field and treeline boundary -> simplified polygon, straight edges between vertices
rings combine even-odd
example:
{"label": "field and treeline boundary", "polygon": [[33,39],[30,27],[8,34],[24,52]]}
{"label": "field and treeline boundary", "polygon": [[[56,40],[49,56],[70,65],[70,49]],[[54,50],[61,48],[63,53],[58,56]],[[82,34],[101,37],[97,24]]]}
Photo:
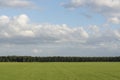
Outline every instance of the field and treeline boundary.
{"label": "field and treeline boundary", "polygon": [[54,57],[39,57],[25,56],[0,56],[0,62],[120,62],[120,56],[116,57],[62,57],[60,56],[56,57],[58,56]]}

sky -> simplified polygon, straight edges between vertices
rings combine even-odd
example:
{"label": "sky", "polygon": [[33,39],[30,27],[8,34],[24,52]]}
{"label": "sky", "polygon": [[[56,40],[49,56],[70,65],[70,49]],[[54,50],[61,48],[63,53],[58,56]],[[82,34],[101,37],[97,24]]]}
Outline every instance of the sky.
{"label": "sky", "polygon": [[120,0],[0,0],[0,56],[120,56],[120,27],[119,29],[120,23]]}

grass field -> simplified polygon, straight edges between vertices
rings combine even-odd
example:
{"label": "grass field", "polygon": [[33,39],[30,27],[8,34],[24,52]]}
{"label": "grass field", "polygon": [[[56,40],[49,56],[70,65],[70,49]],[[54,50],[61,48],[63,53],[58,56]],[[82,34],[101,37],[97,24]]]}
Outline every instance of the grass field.
{"label": "grass field", "polygon": [[105,63],[100,62],[96,63],[0,63],[0,80],[120,80],[120,63]]}

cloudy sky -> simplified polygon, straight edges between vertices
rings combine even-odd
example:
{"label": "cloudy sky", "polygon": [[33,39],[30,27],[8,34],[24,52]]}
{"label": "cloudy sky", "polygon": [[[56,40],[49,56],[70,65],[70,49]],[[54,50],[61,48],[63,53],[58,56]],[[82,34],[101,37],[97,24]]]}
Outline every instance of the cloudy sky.
{"label": "cloudy sky", "polygon": [[23,56],[120,56],[120,4],[120,0],[0,0],[0,56],[16,55]]}

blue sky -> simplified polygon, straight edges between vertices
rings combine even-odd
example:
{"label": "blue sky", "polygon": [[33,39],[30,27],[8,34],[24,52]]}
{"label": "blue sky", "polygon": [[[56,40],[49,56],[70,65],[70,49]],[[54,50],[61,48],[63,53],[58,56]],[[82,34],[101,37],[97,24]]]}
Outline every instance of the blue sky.
{"label": "blue sky", "polygon": [[[95,23],[93,22],[96,22],[96,25],[100,25],[104,23],[105,21],[104,17],[99,14],[96,14],[96,12],[93,16],[93,13],[88,11],[87,10],[83,8],[74,10],[68,10],[61,6],[62,3],[67,2],[67,0],[58,0],[56,1],[52,0],[54,1],[44,0],[34,0],[36,1],[30,0],[38,7],[35,9],[27,9],[27,8],[25,9],[21,8],[23,9],[7,8],[1,8],[0,16],[1,15],[6,15],[11,16],[23,14],[27,14],[32,20],[30,21],[38,23],[44,23],[59,24],[67,24],[71,26],[88,26],[90,23],[91,25]],[[87,17],[87,15],[89,16],[91,17]]]}
{"label": "blue sky", "polygon": [[4,0],[0,0],[0,45],[1,43],[0,51],[0,55],[18,55],[25,56],[23,55],[36,56],[118,56],[120,55],[119,51],[120,45],[120,28],[119,30],[120,22],[120,13],[119,9],[120,1],[118,0],[88,0],[90,1],[84,0]]}

